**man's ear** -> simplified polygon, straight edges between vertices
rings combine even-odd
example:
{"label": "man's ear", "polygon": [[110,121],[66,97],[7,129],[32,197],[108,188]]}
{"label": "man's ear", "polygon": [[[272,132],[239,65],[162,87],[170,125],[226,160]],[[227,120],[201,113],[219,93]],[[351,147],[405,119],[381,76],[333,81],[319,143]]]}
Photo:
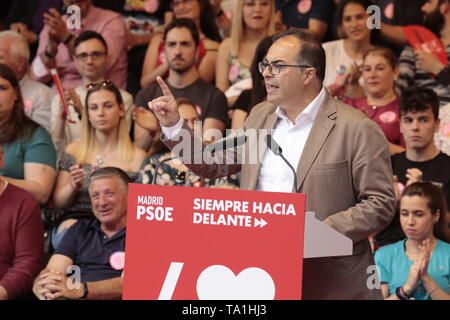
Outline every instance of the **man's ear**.
{"label": "man's ear", "polygon": [[305,84],[309,84],[310,83],[317,78],[316,75],[316,69],[314,68],[309,68],[305,70],[304,73],[306,76],[305,80]]}

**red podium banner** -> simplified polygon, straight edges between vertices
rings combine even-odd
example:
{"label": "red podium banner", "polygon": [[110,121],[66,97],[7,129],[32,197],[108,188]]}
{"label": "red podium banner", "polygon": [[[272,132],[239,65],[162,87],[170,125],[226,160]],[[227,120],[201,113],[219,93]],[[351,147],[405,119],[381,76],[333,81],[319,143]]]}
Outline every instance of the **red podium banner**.
{"label": "red podium banner", "polygon": [[123,299],[164,300],[177,299],[224,300],[243,300],[300,299],[301,295],[305,202],[305,194],[280,193],[234,190],[129,184],[128,209]]}

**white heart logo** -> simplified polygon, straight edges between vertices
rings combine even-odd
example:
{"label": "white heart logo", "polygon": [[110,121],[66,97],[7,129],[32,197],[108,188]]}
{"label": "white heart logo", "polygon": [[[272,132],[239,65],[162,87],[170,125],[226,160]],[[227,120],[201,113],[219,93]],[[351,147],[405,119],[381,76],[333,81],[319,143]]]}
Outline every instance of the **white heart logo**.
{"label": "white heart logo", "polygon": [[253,267],[245,269],[236,276],[230,269],[222,265],[213,265],[202,271],[197,281],[197,295],[200,300],[273,300],[275,296],[275,285],[271,276],[261,268]]}

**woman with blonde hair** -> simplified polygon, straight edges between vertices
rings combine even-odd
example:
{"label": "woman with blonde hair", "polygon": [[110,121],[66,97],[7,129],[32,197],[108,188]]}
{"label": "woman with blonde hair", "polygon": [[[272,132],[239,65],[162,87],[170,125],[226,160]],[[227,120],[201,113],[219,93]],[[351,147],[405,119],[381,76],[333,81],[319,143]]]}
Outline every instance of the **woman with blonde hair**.
{"label": "woman with blonde hair", "polygon": [[275,33],[275,5],[274,0],[235,0],[236,6],[233,15],[231,36],[223,41],[220,45],[216,64],[216,86],[227,94],[229,105],[233,105],[240,93],[244,90],[252,87],[250,67],[258,44],[266,37]]}
{"label": "woman with blonde hair", "polygon": [[[134,146],[129,138],[128,129],[125,118],[125,110],[119,89],[111,81],[104,81],[88,88],[85,106],[82,112],[82,120],[81,127],[82,132],[80,141],[73,142],[67,146],[59,163],[59,172],[55,190],[53,194],[53,200],[55,207],[64,209],[64,215],[76,216],[91,215],[91,204],[87,188],[87,176],[98,167],[108,166],[117,167],[127,172],[131,179],[135,178],[146,155],[144,151]],[[59,233],[76,221],[72,219],[67,221],[58,228]]]}

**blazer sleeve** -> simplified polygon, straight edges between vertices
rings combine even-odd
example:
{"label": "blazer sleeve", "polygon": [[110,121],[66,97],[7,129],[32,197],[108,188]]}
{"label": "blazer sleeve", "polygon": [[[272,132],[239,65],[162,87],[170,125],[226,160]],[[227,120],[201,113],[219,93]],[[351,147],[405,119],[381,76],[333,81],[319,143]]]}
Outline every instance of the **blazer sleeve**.
{"label": "blazer sleeve", "polygon": [[353,191],[357,200],[356,204],[346,210],[334,214],[323,220],[326,224],[353,240],[354,243],[367,239],[368,236],[380,231],[389,224],[394,215],[395,196],[393,185],[393,177],[387,141],[379,127],[368,118],[363,118],[356,130],[351,159]]}
{"label": "blazer sleeve", "polygon": [[[192,131],[184,122],[181,131],[176,136],[169,140],[163,140],[164,144],[171,149],[173,154],[182,156],[181,160],[191,171],[200,176],[211,179],[222,177],[239,172],[241,170],[242,156],[244,146],[229,148],[213,154],[209,152],[205,151],[206,144],[202,143],[201,134]],[[230,141],[234,138],[246,134],[243,128],[235,131],[226,137],[217,141]]]}

